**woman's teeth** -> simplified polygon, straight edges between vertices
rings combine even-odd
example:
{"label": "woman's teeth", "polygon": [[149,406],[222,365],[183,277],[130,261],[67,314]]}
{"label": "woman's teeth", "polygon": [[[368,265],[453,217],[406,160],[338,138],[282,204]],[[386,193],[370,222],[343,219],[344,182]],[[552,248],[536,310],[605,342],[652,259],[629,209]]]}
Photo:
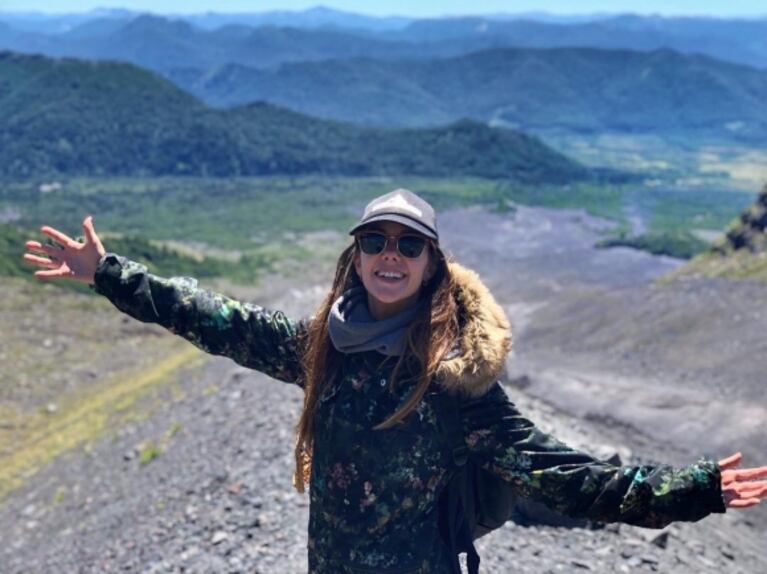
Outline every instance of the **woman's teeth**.
{"label": "woman's teeth", "polygon": [[404,277],[404,274],[395,272],[376,272],[376,275],[380,277],[394,279],[400,279]]}

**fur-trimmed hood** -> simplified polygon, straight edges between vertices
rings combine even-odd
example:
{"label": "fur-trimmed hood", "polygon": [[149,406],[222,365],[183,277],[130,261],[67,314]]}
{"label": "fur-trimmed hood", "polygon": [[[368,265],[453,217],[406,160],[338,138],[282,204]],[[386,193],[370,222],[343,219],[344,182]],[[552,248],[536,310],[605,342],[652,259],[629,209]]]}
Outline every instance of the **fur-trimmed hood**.
{"label": "fur-trimmed hood", "polygon": [[463,394],[473,397],[481,396],[491,387],[503,369],[506,357],[512,348],[512,338],[511,327],[505,313],[476,273],[454,262],[448,264],[456,286],[456,297],[462,319],[460,339],[460,348],[444,359],[438,368],[437,377],[440,384],[449,392]]}

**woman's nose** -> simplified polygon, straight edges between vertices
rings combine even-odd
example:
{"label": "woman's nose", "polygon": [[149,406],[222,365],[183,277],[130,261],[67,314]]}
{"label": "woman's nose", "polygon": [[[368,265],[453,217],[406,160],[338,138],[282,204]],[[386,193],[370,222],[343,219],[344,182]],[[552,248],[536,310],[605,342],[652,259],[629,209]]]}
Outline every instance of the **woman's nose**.
{"label": "woman's nose", "polygon": [[386,243],[384,250],[382,253],[385,256],[398,256],[397,247],[397,239],[389,238]]}

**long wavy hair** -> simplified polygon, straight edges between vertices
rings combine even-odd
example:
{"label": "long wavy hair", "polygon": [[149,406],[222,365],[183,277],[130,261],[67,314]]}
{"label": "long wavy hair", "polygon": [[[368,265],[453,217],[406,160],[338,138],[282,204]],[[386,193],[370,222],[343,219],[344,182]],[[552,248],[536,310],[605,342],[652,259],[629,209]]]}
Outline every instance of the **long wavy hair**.
{"label": "long wavy hair", "polygon": [[[422,286],[421,297],[427,301],[414,318],[406,333],[406,350],[398,359],[389,382],[389,391],[394,392],[399,385],[415,382],[414,388],[399,408],[382,422],[375,426],[374,430],[387,429],[403,421],[417,406],[435,375],[441,359],[452,349],[459,335],[458,307],[455,296],[455,284],[445,254],[437,244],[429,242],[429,256],[436,265],[436,271],[426,285]],[[346,290],[362,284],[353,263],[358,248],[356,240],[339,256],[332,287],[319,307],[301,340],[302,372],[305,393],[302,413],[296,430],[294,487],[301,493],[310,479],[314,439],[313,430],[316,406],[326,387],[332,384],[338,375],[343,355],[335,349],[330,339],[327,326],[332,305]]]}

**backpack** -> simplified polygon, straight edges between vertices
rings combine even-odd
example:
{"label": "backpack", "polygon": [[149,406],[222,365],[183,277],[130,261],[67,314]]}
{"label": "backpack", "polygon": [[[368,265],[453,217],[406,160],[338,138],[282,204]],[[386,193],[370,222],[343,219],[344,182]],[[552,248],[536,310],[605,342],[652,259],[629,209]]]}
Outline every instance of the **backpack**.
{"label": "backpack", "polygon": [[514,515],[516,501],[518,497],[512,485],[496,475],[484,469],[468,458],[468,449],[464,439],[459,406],[459,398],[443,391],[434,395],[437,417],[448,446],[447,456],[456,470],[438,502],[440,535],[451,550],[453,573],[461,574],[458,555],[464,551],[467,555],[468,574],[478,574],[480,559],[474,546],[474,541],[501,526]]}

